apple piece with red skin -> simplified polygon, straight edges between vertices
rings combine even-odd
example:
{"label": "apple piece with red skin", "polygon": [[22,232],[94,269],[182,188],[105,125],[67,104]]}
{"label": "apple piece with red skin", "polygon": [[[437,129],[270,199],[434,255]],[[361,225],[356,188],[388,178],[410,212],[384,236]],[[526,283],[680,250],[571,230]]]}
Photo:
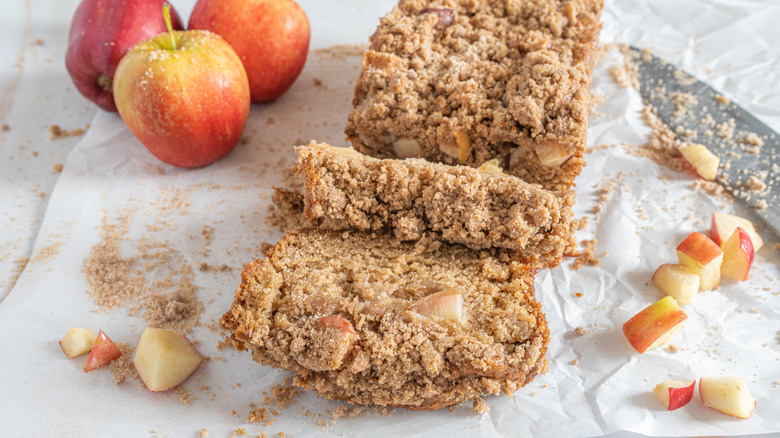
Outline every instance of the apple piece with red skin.
{"label": "apple piece with red skin", "polygon": [[[166,24],[161,13],[164,0],[83,0],[78,6],[71,23],[65,60],[66,67],[76,87],[80,93],[106,111],[116,112],[112,83],[118,65],[125,54],[137,44],[166,31]],[[177,13],[172,10],[172,25],[175,30],[183,29],[182,23]]]}
{"label": "apple piece with red skin", "polygon": [[672,297],[667,296],[647,307],[627,321],[623,326],[624,335],[635,350],[641,354],[647,351],[668,343],[676,332],[681,328],[687,316],[680,308]]}
{"label": "apple piece with red skin", "polygon": [[742,281],[746,280],[754,257],[754,252],[751,239],[747,232],[739,226],[736,231],[721,246],[724,253],[721,269],[721,276],[727,278]]}
{"label": "apple piece with red skin", "polygon": [[733,234],[737,227],[741,227],[750,236],[754,252],[757,252],[763,245],[763,241],[758,233],[754,224],[750,221],[744,218],[737,216],[718,212],[714,212],[712,218],[710,228],[710,237],[716,244],[721,245]]}
{"label": "apple piece with red skin", "polygon": [[248,80],[241,61],[227,42],[216,34],[206,31],[177,31],[159,35],[134,47],[120,62],[114,80],[115,100],[121,116],[130,130],[152,154],[165,163],[180,167],[197,167],[210,164],[230,153],[239,141],[247,121],[250,105]]}
{"label": "apple piece with red skin", "polygon": [[464,301],[462,293],[453,288],[447,288],[422,298],[413,304],[410,309],[415,312],[425,317],[436,319],[458,321],[462,318]]}
{"label": "apple piece with red skin", "polygon": [[716,243],[703,234],[697,232],[693,232],[677,246],[677,250],[678,260],[680,264],[690,267],[700,277],[699,290],[704,291],[710,290],[719,284],[720,278],[720,270],[723,259],[723,251]]}
{"label": "apple piece with red skin", "polygon": [[75,327],[70,329],[64,337],[59,343],[60,346],[68,359],[73,358],[87,353],[91,351],[96,340],[97,336],[92,329],[87,329]]}
{"label": "apple piece with red skin", "polygon": [[84,368],[84,372],[89,372],[107,365],[114,360],[121,356],[121,351],[101,329],[99,332],[93,346],[89,357]]}
{"label": "apple piece with red skin", "polygon": [[690,267],[678,264],[662,264],[657,269],[652,277],[652,282],[658,286],[665,294],[677,300],[679,305],[687,305],[693,303],[699,289],[700,277]]}
{"label": "apple piece with red skin", "polygon": [[301,7],[291,0],[199,0],[195,5],[189,20],[188,28],[209,30],[222,36],[235,50],[243,62],[249,79],[252,102],[263,102],[275,100],[290,88],[303,69],[309,49],[310,27],[306,14]]}
{"label": "apple piece with red skin", "polygon": [[146,387],[153,392],[166,391],[184,382],[198,367],[202,361],[202,357],[189,339],[184,335],[171,330],[148,327],[142,332],[133,361],[134,366],[140,378]]}
{"label": "apple piece with red skin", "polygon": [[675,381],[667,380],[655,387],[653,392],[665,407],[669,410],[675,410],[685,405],[691,401],[693,397],[696,380],[686,381]]}
{"label": "apple piece with red skin", "polygon": [[686,144],[678,149],[685,160],[695,172],[700,177],[706,180],[714,180],[717,174],[720,159],[709,151],[704,145],[698,144]]}
{"label": "apple piece with red skin", "polygon": [[742,419],[748,419],[751,415],[757,404],[747,386],[745,379],[741,377],[701,377],[699,384],[699,391],[701,402],[708,407],[723,413]]}

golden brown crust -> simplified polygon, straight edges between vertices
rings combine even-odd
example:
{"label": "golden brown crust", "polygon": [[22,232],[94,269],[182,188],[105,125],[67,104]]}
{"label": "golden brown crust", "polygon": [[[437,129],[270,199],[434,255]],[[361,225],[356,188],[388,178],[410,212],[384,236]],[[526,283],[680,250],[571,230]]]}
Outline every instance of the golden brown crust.
{"label": "golden brown crust", "polygon": [[336,229],[356,229],[362,231],[389,230],[402,241],[418,240],[426,233],[431,233],[443,241],[462,244],[474,249],[503,248],[511,250],[523,261],[537,263],[542,267],[552,267],[558,264],[566,248],[574,245],[573,213],[574,191],[552,192],[509,175],[486,172],[463,166],[451,166],[418,159],[394,160],[379,160],[362,155],[349,148],[338,148],[313,142],[308,146],[297,146],[298,160],[295,171],[304,179],[306,216],[314,220],[326,219]]}
{"label": "golden brown crust", "polygon": [[[507,259],[496,250],[473,251],[459,245],[449,245],[423,240],[416,243],[401,243],[390,235],[308,229],[290,231],[265,257],[245,267],[233,306],[221,319],[241,348],[250,350],[256,362],[297,372],[294,383],[327,398],[358,404],[392,406],[423,410],[432,410],[462,402],[484,394],[512,393],[547,369],[546,352],[549,335],[546,321],[533,292],[534,268]],[[456,320],[421,314],[412,306],[442,288],[455,288],[463,297],[461,318]]]}
{"label": "golden brown crust", "polygon": [[365,54],[345,132],[356,150],[379,157],[395,157],[412,153],[430,160],[476,166],[496,157],[509,172],[530,182],[537,182],[548,188],[560,190],[569,188],[585,163],[582,158],[586,140],[590,77],[600,26],[601,0],[484,0],[404,0],[382,19]]}

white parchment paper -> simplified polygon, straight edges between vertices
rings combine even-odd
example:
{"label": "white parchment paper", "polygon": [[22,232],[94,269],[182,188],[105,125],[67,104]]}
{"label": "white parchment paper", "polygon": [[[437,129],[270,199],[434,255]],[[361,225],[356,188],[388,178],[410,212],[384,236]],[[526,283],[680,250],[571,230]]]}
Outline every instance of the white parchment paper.
{"label": "white parchment paper", "polygon": [[[313,139],[344,145],[343,129],[361,57],[349,50],[312,51],[305,70],[292,89],[275,103],[253,106],[246,132],[248,140],[223,160],[202,169],[182,170],[161,164],[142,147],[118,116],[99,112],[87,134],[69,156],[48,207],[30,264],[0,308],[0,421],[6,436],[197,436],[202,427],[215,436],[229,436],[240,427],[250,436],[284,431],[286,436],[519,436],[566,437],[599,435],[623,430],[658,436],[687,436],[780,433],[780,322],[780,261],[771,244],[780,239],[762,230],[766,246],[757,253],[750,279],[743,283],[724,281],[718,290],[699,294],[696,303],[684,308],[690,319],[672,341],[679,351],[662,348],[640,355],[633,351],[622,334],[622,323],[663,295],[649,280],[657,265],[676,262],[675,247],[691,231],[705,231],[714,210],[751,216],[750,212],[692,189],[693,178],[631,155],[620,145],[587,153],[587,166],[577,181],[577,214],[589,218],[588,227],[578,233],[578,240],[595,238],[600,266],[571,270],[569,261],[537,276],[536,287],[551,326],[550,371],[510,397],[488,397],[490,412],[478,416],[469,405],[428,413],[397,411],[389,417],[371,413],[332,421],[328,412],[342,405],[306,393],[274,417],[271,425],[246,423],[250,403],[262,402],[262,392],[281,382],[287,374],[252,362],[249,354],[216,349],[222,335],[207,328],[230,307],[243,264],[259,257],[262,242],[274,243],[281,235],[264,224],[272,186],[285,184],[294,157],[291,147]],[[56,343],[71,326],[103,328],[114,341],[135,345],[146,322],[122,308],[109,312],[98,312],[88,295],[82,267],[105,224],[118,224],[123,213],[132,218],[122,248],[124,257],[136,256],[144,239],[168,243],[183,264],[193,268],[199,298],[206,307],[199,326],[192,333],[201,354],[212,357],[183,386],[192,398],[189,405],[180,404],[175,393],[150,393],[134,380],[115,386],[107,369],[84,374],[85,357],[67,360]],[[780,6],[772,2],[706,1],[607,2],[602,42],[622,42],[648,47],[722,90],[775,129],[780,131],[780,29]],[[727,375],[744,376],[759,405],[749,421],[737,420],[703,407],[697,399],[681,410],[666,412],[651,391],[662,380]],[[641,99],[634,90],[622,88],[611,80],[607,70],[622,57],[610,52],[595,70],[592,93],[606,98],[590,121],[589,144],[642,144],[649,130],[640,119]],[[341,14],[314,6],[307,10],[315,25],[319,12],[332,20],[319,28],[349,36],[322,41],[364,43],[368,35],[356,36],[348,22],[338,25]],[[144,273],[149,282],[165,278],[169,273],[162,268]],[[362,17],[375,23],[379,15],[355,9],[347,18]],[[197,270],[204,261],[211,266],[228,265],[229,271]],[[213,227],[213,240],[203,238],[204,227]],[[576,334],[575,327],[589,328],[590,334]]]}

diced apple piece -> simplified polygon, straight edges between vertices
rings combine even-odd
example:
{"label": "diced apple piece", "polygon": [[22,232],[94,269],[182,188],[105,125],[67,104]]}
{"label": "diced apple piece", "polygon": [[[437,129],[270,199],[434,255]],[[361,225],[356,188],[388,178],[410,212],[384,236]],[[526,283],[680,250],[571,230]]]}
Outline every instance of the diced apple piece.
{"label": "diced apple piece", "polygon": [[77,328],[75,327],[69,330],[65,336],[59,343],[67,358],[73,358],[89,352],[91,351],[95,342],[97,336],[92,329]]}
{"label": "diced apple piece", "polygon": [[726,414],[743,419],[748,419],[751,415],[757,403],[748,389],[745,379],[741,377],[700,377],[699,389],[700,397],[703,404],[708,407]]}
{"label": "diced apple piece", "polygon": [[197,369],[202,359],[196,348],[185,335],[169,330],[147,327],[142,334],[137,347],[133,363],[141,380],[149,390],[155,392],[168,390],[182,383]]}
{"label": "diced apple piece", "polygon": [[689,267],[700,277],[699,290],[703,291],[710,290],[719,284],[720,278],[720,270],[723,259],[723,252],[719,246],[713,241],[701,233],[693,232],[677,246],[677,251],[679,263]]}
{"label": "diced apple piece", "polygon": [[667,380],[655,387],[653,392],[665,407],[669,410],[675,410],[685,405],[690,402],[694,394],[695,380],[687,381],[675,381]]}
{"label": "diced apple piece", "polygon": [[763,245],[763,241],[758,233],[754,224],[750,221],[744,218],[738,216],[717,212],[712,215],[710,230],[710,237],[716,244],[721,245],[733,234],[737,227],[741,227],[750,236],[754,251],[757,252]]}
{"label": "diced apple piece", "polygon": [[655,272],[652,278],[653,283],[657,285],[665,294],[677,300],[679,305],[687,305],[693,303],[699,288],[700,277],[688,266],[677,264],[662,264]]}
{"label": "diced apple piece", "polygon": [[459,321],[463,314],[463,303],[464,305],[463,295],[457,290],[453,288],[447,288],[427,296],[419,300],[411,306],[411,310],[423,316],[436,319],[441,319]]}
{"label": "diced apple piece", "polygon": [[330,316],[322,317],[317,319],[318,323],[324,328],[328,329],[329,328],[344,332],[355,333],[355,331],[351,323],[347,320],[337,315],[332,315]]}
{"label": "diced apple piece", "polygon": [[706,180],[714,180],[717,174],[720,159],[709,151],[704,145],[698,144],[690,144],[690,143],[678,148],[683,157],[691,166],[698,176]]}
{"label": "diced apple piece", "polygon": [[89,372],[107,365],[112,361],[120,357],[121,353],[119,349],[107,336],[101,329],[97,336],[88,359],[84,368],[84,372]]}
{"label": "diced apple piece", "polygon": [[624,335],[635,350],[642,354],[646,351],[656,348],[669,342],[674,335],[682,326],[687,316],[680,308],[672,297],[667,296],[649,306],[624,323],[623,328]]}
{"label": "diced apple piece", "polygon": [[754,257],[754,252],[751,239],[747,232],[739,226],[736,231],[721,246],[724,253],[721,271],[721,276],[727,278],[742,281],[746,280]]}

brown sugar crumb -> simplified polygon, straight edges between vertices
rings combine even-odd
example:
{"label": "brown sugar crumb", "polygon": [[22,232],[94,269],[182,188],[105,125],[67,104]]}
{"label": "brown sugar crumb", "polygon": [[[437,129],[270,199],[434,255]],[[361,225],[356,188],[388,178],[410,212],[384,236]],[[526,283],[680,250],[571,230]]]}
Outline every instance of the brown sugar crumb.
{"label": "brown sugar crumb", "polygon": [[592,331],[591,330],[587,328],[582,326],[579,326],[574,329],[575,333],[579,335],[587,335],[592,333]]}
{"label": "brown sugar crumb", "polygon": [[59,163],[58,163],[53,166],[53,171],[57,173],[61,173],[63,169],[63,164]]}
{"label": "brown sugar crumb", "polygon": [[581,268],[586,264],[592,266],[597,266],[600,264],[600,260],[595,257],[595,246],[598,240],[594,239],[589,240],[584,240],[581,242],[584,248],[581,253],[577,254],[571,266],[572,270],[577,270]]}
{"label": "brown sugar crumb", "polygon": [[485,400],[480,397],[478,397],[473,400],[472,408],[473,406],[474,411],[475,411],[480,414],[484,414],[488,412],[489,411],[489,407],[488,403],[484,401]]}
{"label": "brown sugar crumb", "polygon": [[208,437],[210,433],[207,429],[203,428],[201,428],[200,431],[200,438],[204,438]]}
{"label": "brown sugar crumb", "polygon": [[51,135],[51,141],[66,137],[83,135],[87,130],[83,128],[77,128],[72,130],[62,129],[59,125],[53,124],[49,128]]}
{"label": "brown sugar crumb", "polygon": [[117,342],[116,345],[119,349],[121,353],[121,356],[110,363],[109,367],[110,371],[113,375],[113,381],[116,386],[123,384],[127,378],[137,378],[137,373],[133,363],[133,355],[132,355],[134,348],[129,345],[131,344],[124,342]]}

